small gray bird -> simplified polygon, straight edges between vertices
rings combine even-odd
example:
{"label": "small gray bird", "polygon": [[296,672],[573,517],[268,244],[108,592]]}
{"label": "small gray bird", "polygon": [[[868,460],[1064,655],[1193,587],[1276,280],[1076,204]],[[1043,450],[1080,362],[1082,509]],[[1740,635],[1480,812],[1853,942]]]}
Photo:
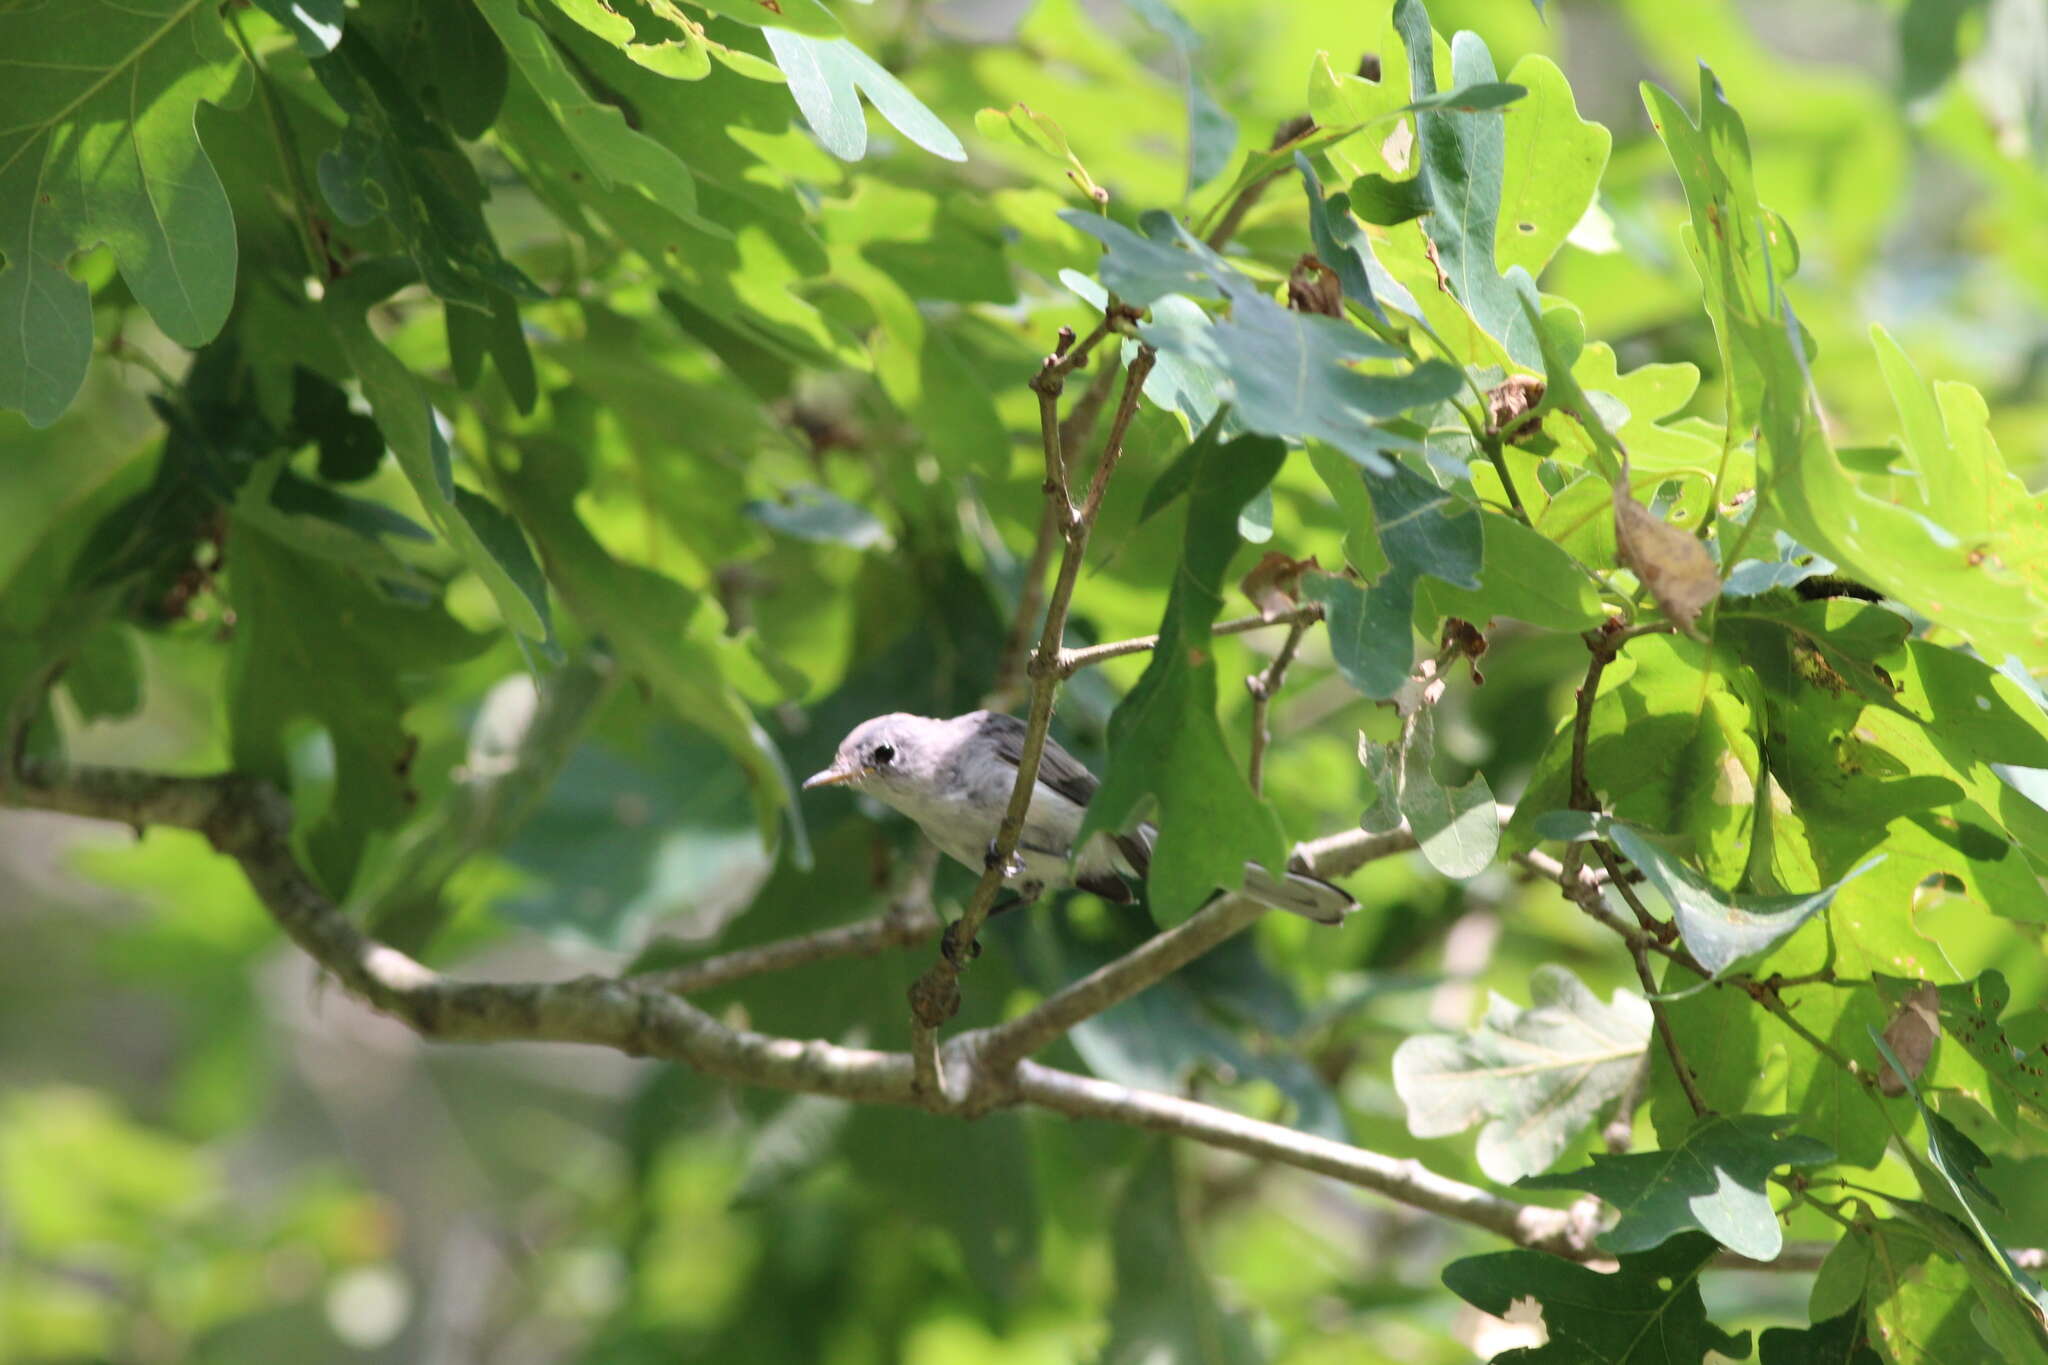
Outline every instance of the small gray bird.
{"label": "small gray bird", "polygon": [[[986,866],[1016,779],[1026,732],[1024,723],[1010,716],[979,709],[947,720],[892,712],[858,725],[840,745],[831,766],[804,781],[804,789],[833,785],[855,786],[911,818],[943,853],[976,870]],[[1128,903],[1134,898],[1123,878],[1144,878],[1157,834],[1148,823],[1129,833],[1097,835],[1070,865],[1068,854],[1099,781],[1077,760],[1048,737],[1018,847],[1004,878],[1022,902],[1035,899],[1043,890],[1075,884],[1109,901]],[[1338,924],[1357,904],[1342,888],[1294,869],[1278,880],[1256,863],[1247,863],[1243,893],[1255,900],[1327,924]]]}

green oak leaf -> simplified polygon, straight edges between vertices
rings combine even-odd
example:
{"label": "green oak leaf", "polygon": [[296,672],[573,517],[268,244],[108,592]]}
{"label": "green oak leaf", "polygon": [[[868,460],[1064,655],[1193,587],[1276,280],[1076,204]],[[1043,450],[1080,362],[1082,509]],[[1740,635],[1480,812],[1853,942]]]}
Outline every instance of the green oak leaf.
{"label": "green oak leaf", "polygon": [[[1421,168],[1419,174],[1433,207],[1424,224],[1450,291],[1517,362],[1534,368],[1540,364],[1540,353],[1521,304],[1520,284],[1500,273],[1495,246],[1504,174],[1505,127],[1499,117],[1431,106],[1428,102],[1437,96],[1432,30],[1421,0],[1397,0],[1392,19],[1407,51]],[[1452,41],[1452,74],[1459,87],[1493,83],[1497,77],[1491,56],[1478,34],[1461,30]],[[1533,289],[1525,270],[1514,272]]]}
{"label": "green oak leaf", "polygon": [[[1077,1026],[1069,1038],[1092,1074],[1118,1083],[1168,1093],[1181,1092],[1196,1075],[1228,1074],[1240,1081],[1265,1081],[1293,1104],[1292,1126],[1338,1142],[1351,1138],[1338,1098],[1301,1056],[1286,1047],[1258,1047],[1242,1036],[1227,988],[1259,987],[1278,1003],[1269,1012],[1298,1029],[1303,1015],[1290,984],[1260,962],[1249,938],[1241,938],[1204,961],[1216,969],[1206,977],[1200,968],[1177,974]],[[1105,940],[1082,936],[1068,914],[1051,914],[1035,919],[1026,973],[1047,994],[1087,975],[1141,943],[1148,932],[1116,921]]]}
{"label": "green oak leaf", "polygon": [[1502,272],[1518,266],[1537,277],[1593,203],[1613,139],[1606,127],[1580,117],[1565,75],[1549,57],[1531,53],[1517,61],[1507,79],[1527,91],[1505,122],[1503,173],[1497,219],[1495,263]]}
{"label": "green oak leaf", "polygon": [[434,412],[411,372],[372,332],[365,312],[410,277],[404,264],[388,259],[363,264],[329,290],[322,305],[334,334],[357,377],[377,423],[436,530],[454,546],[489,589],[508,627],[535,641],[548,639],[545,595],[536,576],[524,576],[516,556],[506,557],[517,537],[492,524],[489,541],[459,505],[449,469],[450,456]]}
{"label": "green oak leaf", "polygon": [[1569,840],[1608,838],[1642,872],[1645,882],[1672,907],[1673,919],[1688,950],[1714,978],[1736,968],[1755,966],[1805,922],[1829,906],[1844,885],[1883,860],[1881,853],[1830,885],[1807,894],[1754,896],[1725,892],[1632,825],[1603,814],[1577,811],[1551,811],[1535,818],[1532,828],[1543,837]]}
{"label": "green oak leaf", "polygon": [[[1875,1025],[1868,1027],[1869,1039],[1918,1109],[1926,1134],[1925,1162],[1939,1178],[1943,1192],[1967,1218],[1967,1234],[2007,1283],[2025,1297],[2034,1310],[2033,1327],[2042,1347],[2048,1349],[2048,1332],[2042,1329],[2048,1313],[2048,1291],[2022,1268],[1985,1225],[1984,1207],[1999,1210],[2000,1201],[1983,1182],[1980,1173],[1990,1165],[1991,1158],[1950,1120],[1928,1106],[1917,1084]],[[1927,1189],[1927,1173],[1915,1159],[1914,1166]]]}
{"label": "green oak leaf", "polygon": [[945,160],[966,161],[965,148],[940,119],[887,70],[845,38],[809,36],[780,27],[768,27],[764,34],[801,113],[826,148],[846,162],[861,160],[867,149],[867,125],[860,94],[864,93],[877,111],[910,141]]}
{"label": "green oak leaf", "polygon": [[[1625,654],[1604,670],[1592,709],[1586,749],[1586,776],[1606,811],[1646,828],[1665,831],[1691,841],[1690,851],[1714,884],[1735,884],[1749,862],[1760,778],[1760,733],[1764,717],[1763,697],[1754,676],[1727,649],[1673,636],[1650,636],[1631,641]],[[1509,842],[1527,844],[1537,815],[1570,806],[1571,726],[1567,717],[1540,759],[1509,827]]]}
{"label": "green oak leaf", "polygon": [[1088,810],[1081,835],[1129,828],[1156,802],[1160,831],[1147,883],[1154,913],[1172,922],[1186,917],[1217,888],[1241,887],[1247,860],[1278,871],[1285,867],[1286,844],[1277,814],[1252,791],[1229,751],[1216,715],[1217,668],[1209,634],[1222,605],[1226,569],[1239,542],[1237,523],[1240,511],[1278,472],[1286,452],[1277,440],[1249,435],[1224,443],[1214,423],[1196,441],[1181,562],[1147,669],[1110,718],[1108,771]]}
{"label": "green oak leaf", "polygon": [[1847,1310],[1802,1329],[1779,1327],[1766,1329],[1759,1337],[1759,1365],[1885,1365],[1872,1344],[1864,1306],[1860,1300]]}
{"label": "green oak leaf", "polygon": [[630,126],[618,108],[593,96],[545,29],[525,16],[515,0],[474,0],[483,17],[497,35],[518,72],[581,161],[605,188],[635,190],[685,223],[720,236],[725,230],[699,217],[694,177],[688,165],[665,145]]}
{"label": "green oak leaf", "polygon": [[1730,1249],[1754,1260],[1773,1261],[1783,1246],[1783,1232],[1766,1190],[1769,1175],[1781,1166],[1811,1166],[1830,1162],[1835,1154],[1824,1142],[1782,1131],[1792,1123],[1789,1117],[1747,1114],[1706,1116],[1677,1145],[1664,1150],[1592,1156],[1591,1165],[1576,1171],[1525,1177],[1519,1183],[1522,1187],[1582,1190],[1597,1195],[1619,1211],[1619,1222],[1600,1236],[1599,1245],[1618,1254],[1646,1251],[1690,1229],[1702,1230]]}
{"label": "green oak leaf", "polygon": [[1483,773],[1456,787],[1443,784],[1434,776],[1434,708],[1422,706],[1405,722],[1399,746],[1379,745],[1361,736],[1359,754],[1380,796],[1360,823],[1370,831],[1381,832],[1405,819],[1428,863],[1448,877],[1472,878],[1491,864],[1499,842],[1499,810]]}
{"label": "green oak leaf", "polygon": [[1420,1139],[1447,1136],[1483,1122],[1477,1149],[1479,1165],[1490,1179],[1507,1182],[1546,1170],[1583,1126],[1625,1091],[1642,1063],[1652,1024],[1651,1009],[1642,998],[1619,988],[1605,1005],[1564,967],[1546,964],[1533,973],[1527,1010],[1494,996],[1482,1024],[1466,1035],[1413,1035],[1397,1048],[1393,1062],[1394,1085],[1407,1109],[1409,1132]]}
{"label": "green oak leaf", "polygon": [[438,606],[420,607],[389,599],[366,579],[238,517],[230,520],[231,596],[237,617],[230,658],[226,709],[236,770],[287,784],[291,774],[287,748],[293,723],[307,720],[321,725],[333,750],[333,800],[304,833],[313,869],[333,895],[347,892],[369,835],[396,827],[412,812],[404,759],[410,745],[402,722],[407,707],[404,676],[456,664],[482,651],[490,638],[464,630]]}
{"label": "green oak leaf", "polygon": [[476,170],[449,130],[418,102],[364,30],[357,25],[331,54],[312,64],[324,88],[349,118],[338,141],[318,158],[318,176],[323,194],[341,222],[358,227],[383,218],[390,223],[430,290],[447,302],[491,312],[494,290],[529,300],[545,294],[500,252],[483,212],[484,186]]}
{"label": "green oak leaf", "polygon": [[1929,396],[1909,364],[1880,336],[1879,359],[1906,428],[1907,455],[1914,476],[1934,475],[1908,495],[1890,478],[1858,479],[1830,447],[1811,393],[1807,343],[1781,287],[1797,265],[1797,248],[1781,221],[1760,205],[1753,182],[1746,131],[1710,71],[1702,68],[1699,123],[1670,94],[1646,84],[1644,98],[1686,191],[1692,217],[1686,241],[1700,274],[1727,372],[1730,426],[1758,426],[1761,516],[1856,579],[1958,630],[1990,658],[2016,654],[2033,669],[2048,666],[2048,523],[2040,500],[2007,474],[1987,433],[1982,399],[1952,384]]}
{"label": "green oak leaf", "polygon": [[1702,1365],[1709,1351],[1740,1360],[1750,1353],[1749,1333],[1729,1334],[1709,1322],[1698,1284],[1699,1276],[1718,1249],[1712,1237],[1687,1232],[1650,1251],[1620,1256],[1618,1268],[1606,1273],[1538,1251],[1516,1250],[1465,1258],[1451,1263],[1442,1274],[1445,1285],[1483,1311],[1503,1316],[1517,1299],[1532,1298],[1542,1307],[1547,1344],[1513,1351],[1495,1359],[1525,1365]]}
{"label": "green oak leaf", "polygon": [[[1861,1300],[1871,1339],[1885,1350],[1885,1360],[1921,1365],[1988,1359],[2037,1365],[2048,1363],[2048,1336],[2044,1336],[2038,1310],[2021,1299],[1965,1225],[1941,1210],[1912,1199],[1888,1198],[1894,1218],[1859,1220],[1845,1233],[1823,1265],[1812,1292],[1815,1310]],[[1990,1343],[1996,1343],[1996,1354],[1986,1355]]]}
{"label": "green oak leaf", "polygon": [[1506,617],[1552,631],[1579,632],[1601,625],[1607,618],[1595,580],[1582,564],[1550,538],[1511,517],[1482,508],[1480,518],[1485,552],[1477,588],[1468,588],[1441,578],[1421,582],[1417,589],[1431,618],[1456,617],[1483,627],[1492,620]]}
{"label": "green oak leaf", "polygon": [[1220,299],[1226,293],[1250,292],[1252,284],[1197,239],[1175,232],[1170,217],[1148,214],[1140,224],[1148,229],[1145,236],[1098,214],[1069,209],[1058,212],[1061,221],[1097,239],[1106,248],[1098,270],[1104,285],[1121,301],[1135,307],[1146,307],[1168,294]]}
{"label": "green oak leaf", "polygon": [[1100,1365],[1150,1365],[1151,1361],[1199,1362],[1203,1365],[1257,1365],[1266,1358],[1255,1342],[1249,1320],[1220,1301],[1202,1264],[1178,1185],[1173,1145],[1163,1140],[1150,1143],[1128,1178],[1114,1212],[1112,1247],[1115,1293],[1109,1305],[1109,1339],[1099,1358]]}
{"label": "green oak leaf", "polygon": [[100,242],[110,246],[123,279],[163,332],[182,346],[197,348],[217,336],[234,300],[237,269],[236,229],[222,181],[197,138],[196,117],[201,102],[226,107],[243,97],[242,64],[217,6],[184,0],[80,0],[67,6],[15,5],[0,15],[0,48],[9,62],[7,113],[0,135],[0,260],[0,407],[22,411],[33,426],[48,426],[69,406],[84,380],[94,340],[89,288],[66,269],[73,255]]}
{"label": "green oak leaf", "polygon": [[1983,1066],[1990,1083],[2013,1103],[2031,1111],[2037,1118],[2048,1120],[2048,1062],[2036,1048],[2030,1052],[2010,1041],[2002,1022],[2010,996],[2010,988],[2001,972],[1989,969],[1973,981],[1941,986],[1938,991],[1941,1038],[1956,1042]]}
{"label": "green oak leaf", "polygon": [[1372,502],[1372,526],[1388,566],[1381,578],[1368,588],[1332,575],[1310,573],[1303,578],[1303,594],[1324,605],[1331,648],[1341,674],[1357,689],[1376,700],[1391,698],[1407,680],[1414,658],[1412,618],[1416,586],[1425,575],[1470,590],[1480,586],[1485,537],[1478,507],[1393,461],[1384,475],[1369,469],[1360,471]]}
{"label": "green oak leaf", "polygon": [[[1816,1050],[1807,1038],[1738,990],[1685,991],[1662,1005],[1704,1102],[1716,1113],[1789,1113],[1798,1132],[1828,1144],[1844,1164],[1871,1168],[1883,1158],[1894,1127],[1873,1087]],[[1877,1066],[1864,1031],[1869,1024],[1885,1027],[1891,1013],[1873,991],[1827,985],[1787,987],[1780,993],[1800,1028],[1826,1042],[1840,1055],[1865,1057],[1867,1066]],[[1659,1063],[1650,1072],[1650,1116],[1662,1146],[1677,1145],[1698,1119],[1667,1064]],[[1674,968],[1665,978],[1668,988],[1695,985],[1698,978]]]}
{"label": "green oak leaf", "polygon": [[503,474],[498,482],[514,514],[537,544],[549,581],[582,623],[603,637],[625,667],[642,678],[679,719],[716,737],[746,772],[762,843],[774,849],[786,811],[795,858],[807,861],[808,849],[792,782],[777,747],[752,714],[729,679],[740,663],[726,656],[741,645],[725,637],[717,608],[702,595],[652,569],[613,558],[597,540],[572,507],[581,476],[577,458],[552,443],[534,442],[517,472]]}

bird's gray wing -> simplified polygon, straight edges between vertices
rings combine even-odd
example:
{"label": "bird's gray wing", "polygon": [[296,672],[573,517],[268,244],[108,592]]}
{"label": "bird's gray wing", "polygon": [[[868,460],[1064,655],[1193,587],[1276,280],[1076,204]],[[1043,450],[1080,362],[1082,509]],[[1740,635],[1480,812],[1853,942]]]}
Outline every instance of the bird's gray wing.
{"label": "bird's gray wing", "polygon": [[[1089,770],[1048,736],[1042,753],[1037,780],[1078,806],[1086,806],[1099,786],[1099,781]],[[1021,763],[1026,727],[1022,721],[1005,714],[985,711],[980,721],[980,734],[994,742],[998,756],[1013,767]]]}

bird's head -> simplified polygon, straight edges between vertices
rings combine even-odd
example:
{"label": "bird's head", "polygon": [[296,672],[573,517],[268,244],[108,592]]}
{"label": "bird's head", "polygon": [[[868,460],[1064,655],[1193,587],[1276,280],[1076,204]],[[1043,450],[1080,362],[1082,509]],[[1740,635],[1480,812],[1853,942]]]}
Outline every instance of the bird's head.
{"label": "bird's head", "polygon": [[915,790],[931,781],[941,758],[947,722],[905,713],[889,713],[861,723],[841,743],[830,766],[804,780],[803,789],[840,785],[867,789],[887,802],[895,793]]}

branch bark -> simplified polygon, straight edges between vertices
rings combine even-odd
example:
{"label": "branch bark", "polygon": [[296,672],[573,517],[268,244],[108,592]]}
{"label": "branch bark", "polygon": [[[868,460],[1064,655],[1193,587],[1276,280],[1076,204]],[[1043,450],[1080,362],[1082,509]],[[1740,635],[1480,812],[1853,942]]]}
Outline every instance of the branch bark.
{"label": "branch bark", "polygon": [[[449,978],[361,932],[307,876],[289,849],[290,806],[269,784],[236,775],[182,777],[28,760],[6,803],[140,826],[165,825],[199,832],[240,863],[269,914],[301,948],[359,998],[433,1039],[460,1042],[547,1041],[606,1046],[634,1056],[670,1059],[733,1082],[870,1103],[925,1105],[909,1055],[768,1035],[729,1026],[644,979],[581,978],[554,982],[473,982]],[[1003,1068],[988,1064],[996,1029],[962,1035],[944,1049],[956,1083],[945,1110],[963,1116],[1022,1106],[1077,1118],[1136,1125],[1314,1173],[1501,1236],[1517,1244],[1588,1263],[1606,1259],[1593,1243],[1599,1229],[1583,1213],[1523,1204],[1430,1171],[1420,1163],[1325,1139],[1212,1106],[1021,1061]],[[1315,870],[1334,875],[1412,845],[1399,835],[1370,836],[1349,832],[1303,846],[1302,855]],[[1089,1000],[1115,1002],[1173,968],[1165,964],[1214,928],[1185,935],[1173,949],[1154,948],[1109,985],[1090,988]],[[1767,1266],[1724,1253],[1717,1265],[1804,1273],[1817,1266],[1829,1247],[1799,1242]],[[1189,920],[1236,921],[1230,897]],[[2021,1249],[2015,1259],[2031,1269],[2044,1263],[2040,1249]],[[750,961],[766,962],[779,945],[764,945]],[[808,946],[789,960],[816,960]],[[816,944],[816,934],[791,943]]]}
{"label": "branch bark", "polygon": [[[982,1064],[1001,1069],[1051,1043],[1078,1024],[1124,1001],[1257,922],[1268,908],[1243,896],[1226,895],[1211,902],[1184,921],[1056,992],[1022,1015],[973,1035]],[[1295,854],[1304,870],[1322,876],[1341,876],[1368,862],[1417,847],[1414,837],[1406,828],[1375,836],[1356,829],[1299,846]]]}

